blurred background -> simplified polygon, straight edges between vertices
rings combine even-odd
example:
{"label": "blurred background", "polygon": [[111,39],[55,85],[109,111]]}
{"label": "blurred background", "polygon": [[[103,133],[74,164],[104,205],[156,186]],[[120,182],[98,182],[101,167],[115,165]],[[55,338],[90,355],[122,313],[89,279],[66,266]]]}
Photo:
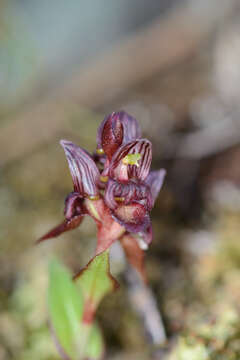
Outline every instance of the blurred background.
{"label": "blurred background", "polygon": [[[162,315],[169,341],[163,349],[154,349],[154,359],[184,360],[236,360],[240,358],[240,241],[240,51],[240,5],[238,0],[123,0],[119,1],[101,0],[84,1],[42,0],[0,0],[0,360],[53,360],[59,358],[48,332],[46,300],[48,258],[55,254],[74,271],[85,265],[92,256],[95,245],[95,227],[90,219],[86,219],[79,229],[36,247],[33,242],[63,218],[64,197],[72,190],[71,179],[63,152],[59,145],[59,140],[66,137],[91,151],[95,149],[96,130],[103,117],[112,111],[125,110],[138,119],[142,127],[144,136],[152,140],[154,153],[153,168],[166,167],[167,177],[153,212],[154,240],[145,257],[150,286]],[[107,358],[117,360],[151,359],[151,345],[139,318],[129,302],[127,285],[124,279],[124,264],[112,264],[121,285],[120,290],[103,301],[97,314],[107,343]]]}

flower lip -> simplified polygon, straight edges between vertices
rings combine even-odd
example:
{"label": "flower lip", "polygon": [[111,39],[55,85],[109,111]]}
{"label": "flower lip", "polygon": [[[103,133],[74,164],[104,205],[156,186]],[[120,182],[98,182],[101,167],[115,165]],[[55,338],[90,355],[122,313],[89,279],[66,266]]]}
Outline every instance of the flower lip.
{"label": "flower lip", "polygon": [[143,205],[136,201],[134,201],[134,202],[128,205],[119,205],[116,209],[111,211],[113,219],[119,223],[121,225],[125,227],[125,229],[129,232],[135,233],[144,232],[150,225],[150,218],[147,210],[144,205]]}
{"label": "flower lip", "polygon": [[105,195],[104,199],[108,207],[113,210],[118,207],[119,203],[123,203],[124,205],[128,205],[136,201],[144,206],[148,211],[151,210],[153,203],[151,192],[149,186],[143,183],[136,183],[130,180],[127,184],[122,184],[110,179],[106,187],[105,191]]}
{"label": "flower lip", "polygon": [[97,197],[99,193],[98,186],[97,186],[99,178],[99,171],[95,163],[90,154],[88,154],[85,150],[69,141],[65,140],[61,140],[60,143],[64,150],[68,163],[73,182],[74,187],[74,191],[78,193],[83,197],[87,197],[88,196],[93,197]]}

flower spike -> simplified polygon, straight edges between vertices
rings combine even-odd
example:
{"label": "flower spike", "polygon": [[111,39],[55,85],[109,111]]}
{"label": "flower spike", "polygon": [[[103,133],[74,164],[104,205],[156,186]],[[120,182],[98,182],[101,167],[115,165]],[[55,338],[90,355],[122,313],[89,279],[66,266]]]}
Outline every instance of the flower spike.
{"label": "flower spike", "polygon": [[61,140],[60,143],[64,150],[68,163],[73,183],[73,191],[66,197],[64,213],[65,220],[39,239],[38,242],[60,235],[79,226],[85,214],[91,216],[97,225],[97,243],[95,256],[105,251],[116,241],[120,241],[129,261],[139,273],[141,277],[145,282],[144,257],[144,252],[152,240],[152,227],[149,214],[161,188],[166,174],[165,170],[154,171],[149,173],[152,159],[152,145],[149,140],[141,138],[141,132],[137,120],[123,111],[114,112],[105,118],[98,129],[96,153],[92,157],[87,151],[67,140]]}
{"label": "flower spike", "polygon": [[95,163],[90,155],[85,150],[69,141],[65,140],[61,140],[60,143],[62,146],[66,155],[74,186],[74,191],[78,193],[83,197],[98,198],[99,192],[98,187],[99,175],[100,177],[99,171]]}

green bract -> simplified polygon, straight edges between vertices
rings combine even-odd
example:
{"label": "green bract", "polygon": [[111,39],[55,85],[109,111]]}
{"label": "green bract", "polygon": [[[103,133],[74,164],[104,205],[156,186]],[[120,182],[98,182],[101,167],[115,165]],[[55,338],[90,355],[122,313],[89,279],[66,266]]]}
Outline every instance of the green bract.
{"label": "green bract", "polygon": [[104,296],[118,287],[118,282],[111,276],[109,269],[109,250],[107,250],[94,257],[80,273],[77,277],[76,281],[82,291],[84,298],[85,302],[89,301],[93,305],[95,309]]}

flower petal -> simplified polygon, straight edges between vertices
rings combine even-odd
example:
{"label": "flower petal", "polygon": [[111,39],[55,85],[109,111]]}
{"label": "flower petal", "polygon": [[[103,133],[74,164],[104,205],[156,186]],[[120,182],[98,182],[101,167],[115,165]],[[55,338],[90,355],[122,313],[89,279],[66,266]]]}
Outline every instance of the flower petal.
{"label": "flower petal", "polygon": [[141,138],[141,132],[139,124],[137,120],[124,111],[121,111],[117,114],[119,114],[119,117],[123,125],[124,130],[123,143],[124,144],[126,144],[128,142]]}
{"label": "flower petal", "polygon": [[57,237],[63,233],[67,231],[75,229],[77,227],[81,224],[83,217],[83,215],[78,215],[69,220],[66,219],[61,223],[52,229],[39,239],[38,239],[36,243],[39,243],[45,240],[52,238]]}
{"label": "flower petal", "polygon": [[105,190],[104,199],[106,204],[110,209],[114,209],[116,208],[118,204],[116,200],[115,201],[115,197],[120,197],[122,196],[121,189],[121,184],[117,183],[117,182],[110,179],[109,180]]}
{"label": "flower petal", "polygon": [[146,283],[146,275],[144,263],[144,251],[140,248],[136,239],[136,238],[128,234],[125,234],[120,240],[121,244],[123,248],[128,261],[138,272],[144,282]]}
{"label": "flower petal", "polygon": [[116,150],[121,146],[123,139],[123,126],[119,118],[118,113],[115,113],[115,112],[110,115],[104,119],[104,120],[100,126],[98,132],[98,140],[97,138],[98,147],[97,151],[100,153],[103,151],[109,159],[111,159]]}
{"label": "flower petal", "polygon": [[147,210],[151,210],[153,204],[151,192],[149,186],[141,182],[137,183],[132,181],[125,183],[120,183],[109,178],[109,180],[106,187],[104,196],[105,202],[110,209],[115,209],[119,204],[119,202],[124,205],[128,205],[135,201],[137,201],[146,207]]}
{"label": "flower petal", "polygon": [[73,181],[74,191],[79,193],[81,196],[96,197],[98,196],[98,186],[97,186],[99,179],[99,171],[91,156],[84,150],[80,147],[66,140],[61,140],[60,142],[65,152],[69,166],[69,167]]}
{"label": "flower petal", "polygon": [[122,145],[126,143],[141,137],[141,131],[137,120],[125,112],[121,111],[119,112],[114,112],[106,117],[101,124],[98,130],[97,141],[97,150],[99,154],[105,153],[109,159],[111,159],[116,150]]}
{"label": "flower petal", "polygon": [[[114,179],[121,181],[127,181],[130,179],[136,179],[141,181],[145,180],[149,172],[150,167],[152,158],[152,147],[151,142],[145,139],[140,139],[128,143],[120,147],[114,155],[110,164],[109,169],[109,176]],[[132,165],[131,162],[127,163],[125,162],[126,157],[133,154],[141,154],[140,158],[137,164]]]}
{"label": "flower petal", "polygon": [[153,200],[153,204],[154,203],[156,199],[163,184],[164,179],[166,174],[166,170],[165,169],[161,169],[157,171],[151,171],[148,176],[146,180],[146,183],[149,185],[151,192]]}
{"label": "flower petal", "polygon": [[120,225],[124,226],[127,231],[130,232],[136,233],[140,232],[144,232],[146,228],[150,225],[150,218],[147,210],[145,206],[138,202],[134,202],[128,205],[120,205],[114,210],[112,210],[112,216]]}
{"label": "flower petal", "polygon": [[78,215],[82,215],[86,213],[86,212],[83,207],[83,199],[80,195],[79,197],[79,193],[73,192],[66,197],[65,202],[64,214],[67,220],[69,220],[75,216]]}

